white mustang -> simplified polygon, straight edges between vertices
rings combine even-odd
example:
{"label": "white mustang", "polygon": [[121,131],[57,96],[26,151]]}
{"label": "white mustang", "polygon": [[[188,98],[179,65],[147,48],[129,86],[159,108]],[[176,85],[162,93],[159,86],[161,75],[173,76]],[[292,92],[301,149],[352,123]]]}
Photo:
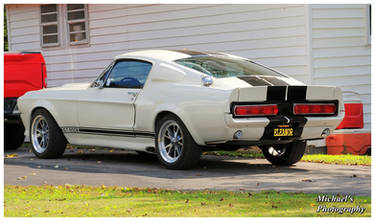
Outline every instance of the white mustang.
{"label": "white mustang", "polygon": [[262,149],[265,156],[271,163],[278,165],[290,165],[300,160],[305,150],[306,140],[323,138],[340,123],[344,115],[344,107],[340,89],[332,86],[308,86],[275,70],[266,67],[244,58],[221,53],[213,53],[182,50],[147,50],[120,55],[105,69],[93,83],[75,84],[29,92],[18,99],[18,105],[26,131],[31,140],[33,152],[40,158],[51,158],[60,157],[64,152],[67,142],[73,144],[101,146],[134,150],[140,152],[156,153],[162,165],[171,169],[180,169],[191,168],[198,163],[202,150],[235,149],[245,146],[256,145]]}

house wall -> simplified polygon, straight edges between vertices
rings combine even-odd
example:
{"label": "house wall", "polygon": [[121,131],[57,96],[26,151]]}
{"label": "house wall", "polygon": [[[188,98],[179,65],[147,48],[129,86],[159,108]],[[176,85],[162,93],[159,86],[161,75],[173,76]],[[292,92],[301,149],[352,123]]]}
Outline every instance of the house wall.
{"label": "house wall", "polygon": [[246,57],[278,69],[304,82],[309,81],[306,51],[306,38],[305,11],[303,5],[92,5],[88,5],[90,40],[89,46],[66,47],[59,47],[44,49],[40,49],[39,6],[21,5],[9,5],[8,9],[9,13],[11,50],[29,50],[42,51],[47,63],[48,79],[48,85],[52,87],[71,82],[77,82],[92,81],[110,61],[116,55],[130,51],[153,48],[174,48],[181,49],[186,48],[200,50],[222,51]]}
{"label": "house wall", "polygon": [[344,91],[353,91],[359,93],[364,106],[364,116],[365,128],[371,129],[371,55],[371,47],[367,39],[368,31],[367,5],[311,5],[311,13],[312,65],[312,84],[334,85],[339,86]]}

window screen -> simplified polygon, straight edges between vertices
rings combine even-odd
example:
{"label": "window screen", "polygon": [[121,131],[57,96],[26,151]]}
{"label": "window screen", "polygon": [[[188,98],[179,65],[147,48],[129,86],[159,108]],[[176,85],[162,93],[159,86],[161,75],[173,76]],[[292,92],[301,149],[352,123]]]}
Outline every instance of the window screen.
{"label": "window screen", "polygon": [[67,20],[69,40],[70,44],[88,43],[88,38],[87,29],[88,31],[87,22],[87,16],[86,5],[82,4],[68,4],[67,7]]}
{"label": "window screen", "polygon": [[48,5],[41,5],[40,8],[41,16],[42,36],[42,46],[54,46],[59,44],[59,40],[58,35],[59,35],[58,30],[58,14],[57,5],[55,4],[50,4]]}

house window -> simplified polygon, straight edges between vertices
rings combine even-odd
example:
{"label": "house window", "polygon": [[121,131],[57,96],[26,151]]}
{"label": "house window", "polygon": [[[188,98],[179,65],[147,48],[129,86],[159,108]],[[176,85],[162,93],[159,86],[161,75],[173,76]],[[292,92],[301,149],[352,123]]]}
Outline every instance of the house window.
{"label": "house window", "polygon": [[73,45],[76,44],[86,43],[88,42],[87,25],[87,10],[86,5],[82,4],[68,4],[67,7],[67,19],[68,33],[68,37],[69,43]]}
{"label": "house window", "polygon": [[47,5],[42,5],[40,6],[41,16],[42,36],[42,46],[46,47],[49,46],[54,46],[59,45],[58,21],[58,14],[57,5],[55,4],[51,4]]}

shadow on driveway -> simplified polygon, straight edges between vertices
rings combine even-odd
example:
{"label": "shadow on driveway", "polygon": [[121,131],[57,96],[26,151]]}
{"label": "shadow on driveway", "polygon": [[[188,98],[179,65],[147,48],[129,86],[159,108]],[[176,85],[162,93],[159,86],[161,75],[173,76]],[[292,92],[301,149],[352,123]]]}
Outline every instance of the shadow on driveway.
{"label": "shadow on driveway", "polygon": [[162,167],[155,155],[144,156],[131,151],[114,150],[112,153],[107,150],[97,150],[91,153],[89,149],[82,150],[72,149],[67,149],[62,158],[56,159],[38,159],[26,148],[21,148],[18,150],[4,152],[8,154],[16,153],[18,156],[14,158],[5,158],[4,165],[15,165],[26,166],[32,168],[48,170],[54,170],[73,171],[85,173],[100,173],[123,174],[154,177],[158,178],[179,179],[191,179],[203,177],[239,176],[251,174],[254,175],[258,174],[297,173],[304,173],[308,170],[293,166],[287,167],[276,167],[262,160],[252,160],[252,162],[244,161],[239,158],[232,158],[221,156],[202,155],[200,164],[197,168],[190,170],[169,170]]}

